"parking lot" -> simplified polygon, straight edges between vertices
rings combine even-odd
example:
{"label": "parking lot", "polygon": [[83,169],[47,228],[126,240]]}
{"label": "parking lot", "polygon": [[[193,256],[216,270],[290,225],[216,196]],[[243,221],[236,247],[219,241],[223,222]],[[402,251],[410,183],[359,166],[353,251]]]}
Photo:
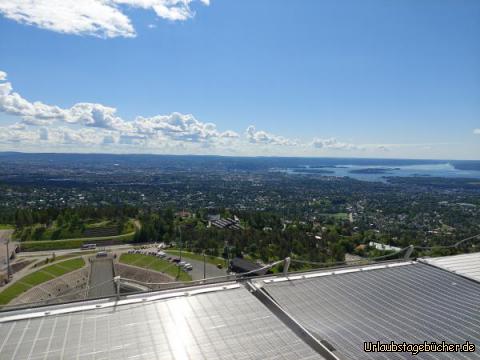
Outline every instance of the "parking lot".
{"label": "parking lot", "polygon": [[[187,271],[191,276],[193,280],[200,280],[204,278],[204,262],[189,258],[186,256],[182,256],[182,261],[183,261],[192,265],[192,269]],[[206,262],[205,265],[205,272],[206,278],[223,276],[227,274],[227,270],[224,268],[220,269],[216,266],[210,263]],[[134,252],[142,254],[154,256],[158,256],[159,249],[153,247],[149,248],[132,251],[129,252]],[[166,254],[162,258],[169,261],[176,262],[180,261],[179,256],[170,254],[169,255],[168,250],[162,250]]]}

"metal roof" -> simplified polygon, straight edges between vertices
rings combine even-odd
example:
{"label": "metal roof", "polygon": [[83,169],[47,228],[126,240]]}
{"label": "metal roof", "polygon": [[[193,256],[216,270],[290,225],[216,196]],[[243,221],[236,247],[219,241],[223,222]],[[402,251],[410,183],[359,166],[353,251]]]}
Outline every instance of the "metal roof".
{"label": "metal roof", "polygon": [[186,292],[162,292],[142,298],[137,296],[114,302],[83,303],[0,314],[0,355],[1,360],[75,359],[212,359],[322,359],[319,355],[242,286],[237,284],[220,287],[204,287]]}
{"label": "metal roof", "polygon": [[444,269],[458,274],[464,276],[480,282],[480,252],[475,253],[465,254],[459,255],[447,256],[435,258],[426,258],[421,260],[430,264]]}
{"label": "metal roof", "polygon": [[379,265],[310,273],[284,278],[257,279],[256,284],[271,297],[289,314],[320,340],[326,341],[341,355],[348,359],[411,359],[412,355],[408,353],[368,353],[363,351],[364,342],[368,341],[385,343],[396,342],[419,343],[435,341],[464,344],[467,340],[477,345],[477,353],[422,353],[414,357],[420,359],[480,359],[480,354],[478,350],[480,335],[480,286],[476,283],[454,274],[426,264],[410,262],[391,265]]}
{"label": "metal roof", "polygon": [[[0,312],[0,360],[75,359],[267,359],[343,359],[367,360],[374,359],[480,359],[480,283],[424,262],[406,261],[334,269],[279,276],[260,277],[241,283],[229,282],[123,296],[119,300],[103,299]],[[420,343],[433,341],[464,344],[467,340],[477,346],[476,353],[421,353],[413,357],[408,353],[365,353],[362,345],[367,341]],[[444,262],[451,264],[454,257],[444,257]]]}

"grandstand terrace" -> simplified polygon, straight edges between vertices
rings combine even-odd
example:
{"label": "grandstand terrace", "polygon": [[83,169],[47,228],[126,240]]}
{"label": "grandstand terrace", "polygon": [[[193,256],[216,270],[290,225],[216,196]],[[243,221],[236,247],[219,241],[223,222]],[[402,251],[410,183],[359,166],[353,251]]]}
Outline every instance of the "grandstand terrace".
{"label": "grandstand terrace", "polygon": [[83,268],[66,274],[36,286],[28,290],[24,293],[13,299],[10,305],[18,305],[44,301],[47,303],[58,303],[67,301],[76,300],[84,298],[83,291],[86,287],[88,279],[88,268]]}

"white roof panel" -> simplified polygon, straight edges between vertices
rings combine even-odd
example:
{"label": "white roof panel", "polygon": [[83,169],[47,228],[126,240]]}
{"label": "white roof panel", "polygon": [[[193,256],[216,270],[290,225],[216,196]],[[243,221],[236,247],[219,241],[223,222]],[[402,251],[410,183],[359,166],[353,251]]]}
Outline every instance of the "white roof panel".
{"label": "white roof panel", "polygon": [[343,358],[351,360],[418,359],[424,360],[449,359],[480,359],[480,353],[430,353],[426,352],[413,356],[409,352],[395,353],[375,353],[363,351],[364,342],[399,343],[405,342],[415,344],[432,341],[464,344],[466,340],[478,346],[480,330],[480,287],[478,283],[452,273],[427,264],[411,262],[392,266],[365,267],[360,271],[331,271],[324,276],[298,277],[284,281],[264,281],[262,289],[269,295],[291,316],[319,340],[329,343]]}
{"label": "white roof panel", "polygon": [[22,310],[13,315],[21,317],[16,321],[11,314],[0,315],[0,359],[5,360],[95,359],[114,360],[141,359],[145,360],[239,359],[243,360],[264,359],[312,360],[323,358],[308,345],[243,287],[238,286],[231,289],[207,292],[189,292],[183,296],[154,300],[136,301],[119,301],[124,305],[102,307],[84,310],[81,303],[75,307],[49,306],[49,311],[37,316],[42,309],[34,309],[32,314]]}
{"label": "white roof panel", "polygon": [[452,272],[472,279],[480,282],[480,252],[476,252],[478,253],[473,253],[449,256],[440,257],[436,258],[426,258],[422,260],[427,263]]}

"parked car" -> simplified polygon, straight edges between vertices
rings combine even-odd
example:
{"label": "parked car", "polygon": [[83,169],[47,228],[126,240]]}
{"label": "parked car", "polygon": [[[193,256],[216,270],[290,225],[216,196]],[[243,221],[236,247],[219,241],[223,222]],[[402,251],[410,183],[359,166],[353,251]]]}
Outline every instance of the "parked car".
{"label": "parked car", "polygon": [[183,266],[183,268],[185,271],[189,271],[193,270],[193,266],[191,264],[187,263]]}

